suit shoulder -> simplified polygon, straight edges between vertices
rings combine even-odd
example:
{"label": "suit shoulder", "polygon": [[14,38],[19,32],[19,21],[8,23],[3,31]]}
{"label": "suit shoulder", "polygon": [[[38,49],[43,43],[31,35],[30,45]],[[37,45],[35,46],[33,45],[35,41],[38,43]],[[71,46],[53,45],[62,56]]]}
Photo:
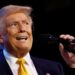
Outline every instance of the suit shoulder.
{"label": "suit shoulder", "polygon": [[40,62],[46,62],[53,63],[57,63],[55,64],[60,63],[52,60],[42,58],[32,57],[32,59],[33,59]]}
{"label": "suit shoulder", "polygon": [[[45,71],[47,71],[53,74],[53,72],[58,75],[64,75],[63,73],[63,69],[62,65],[58,62],[50,60],[37,58],[33,58],[32,60],[34,60],[32,61],[36,63],[34,64],[36,64],[42,69]],[[60,74],[58,74],[58,73],[59,73]]]}
{"label": "suit shoulder", "polygon": [[45,66],[46,65],[50,66],[48,65],[53,66],[59,66],[60,65],[61,67],[61,63],[59,62],[54,61],[46,59],[41,58],[37,58],[33,57],[34,60],[37,61],[38,64],[41,64]]}

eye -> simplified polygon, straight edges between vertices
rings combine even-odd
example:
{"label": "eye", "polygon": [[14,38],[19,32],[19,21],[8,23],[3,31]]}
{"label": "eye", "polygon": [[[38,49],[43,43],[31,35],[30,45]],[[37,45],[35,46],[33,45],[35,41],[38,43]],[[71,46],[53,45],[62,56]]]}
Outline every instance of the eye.
{"label": "eye", "polygon": [[11,27],[16,26],[19,24],[16,22],[12,23],[11,23],[7,26]]}
{"label": "eye", "polygon": [[29,25],[29,22],[26,22],[26,25]]}
{"label": "eye", "polygon": [[29,25],[29,22],[25,20],[21,22],[24,23],[22,24]]}

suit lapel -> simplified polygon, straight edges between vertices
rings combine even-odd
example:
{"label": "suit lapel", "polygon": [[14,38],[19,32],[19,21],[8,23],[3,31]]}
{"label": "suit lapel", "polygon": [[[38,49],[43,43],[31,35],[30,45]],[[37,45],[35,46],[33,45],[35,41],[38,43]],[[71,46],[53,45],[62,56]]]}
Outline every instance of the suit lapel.
{"label": "suit lapel", "polygon": [[36,60],[36,59],[32,57],[33,62],[35,66],[38,73],[38,75],[46,75],[43,70],[42,70],[40,66]]}
{"label": "suit lapel", "polygon": [[3,56],[3,52],[4,51],[0,52],[0,75],[13,75],[11,70],[8,64],[5,59],[4,54]]}
{"label": "suit lapel", "polygon": [[[45,67],[40,66],[42,65],[38,59],[34,57],[31,57],[35,66],[38,73],[38,75],[53,75],[55,74],[51,74],[49,70],[48,72],[47,68],[46,70]],[[50,69],[50,68],[49,67],[49,69]]]}

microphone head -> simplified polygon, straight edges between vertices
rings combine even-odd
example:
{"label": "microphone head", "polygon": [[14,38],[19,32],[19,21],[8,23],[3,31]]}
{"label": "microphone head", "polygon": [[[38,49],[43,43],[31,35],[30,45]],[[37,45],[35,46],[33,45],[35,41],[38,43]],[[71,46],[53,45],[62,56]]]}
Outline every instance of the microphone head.
{"label": "microphone head", "polygon": [[71,52],[75,54],[75,39],[71,40],[67,39],[65,40],[61,38],[53,36],[54,35],[48,34],[41,34],[40,37],[41,41],[42,39],[43,45],[45,43],[49,45],[53,44],[57,44],[62,43],[64,45],[64,49],[69,52]]}

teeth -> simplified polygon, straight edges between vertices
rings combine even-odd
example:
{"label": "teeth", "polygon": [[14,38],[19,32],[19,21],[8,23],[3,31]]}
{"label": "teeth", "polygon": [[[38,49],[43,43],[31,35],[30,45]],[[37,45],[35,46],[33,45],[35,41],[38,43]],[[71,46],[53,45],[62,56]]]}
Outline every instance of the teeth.
{"label": "teeth", "polygon": [[23,40],[23,39],[27,40],[27,37],[25,36],[20,36],[15,38],[18,40]]}

